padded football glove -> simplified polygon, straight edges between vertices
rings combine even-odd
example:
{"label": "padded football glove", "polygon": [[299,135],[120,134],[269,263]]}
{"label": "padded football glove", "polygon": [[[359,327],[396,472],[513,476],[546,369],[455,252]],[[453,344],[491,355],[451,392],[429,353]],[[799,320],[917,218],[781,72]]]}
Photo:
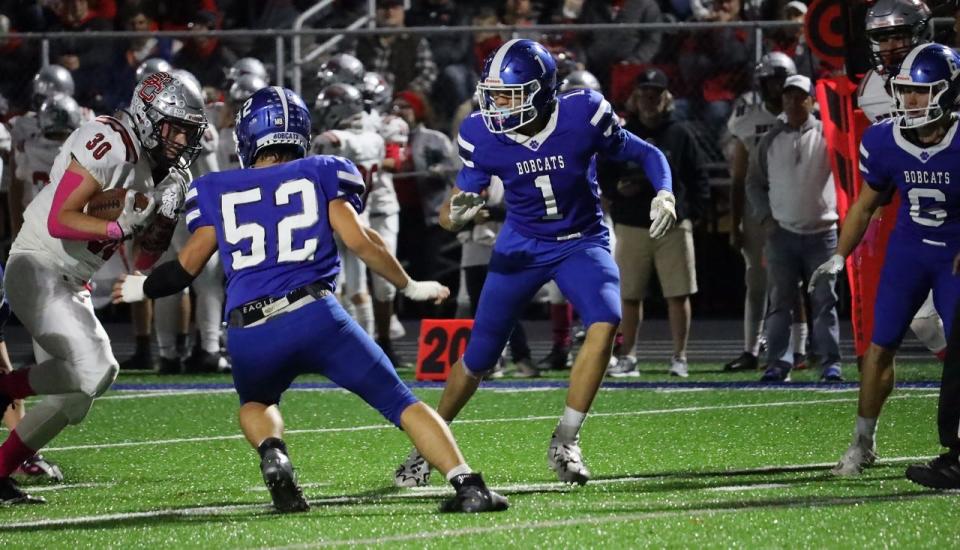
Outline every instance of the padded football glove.
{"label": "padded football glove", "polygon": [[836,254],[818,267],[811,275],[808,285],[808,293],[813,293],[817,282],[824,277],[835,278],[843,268],[845,264],[845,257]]}
{"label": "padded football glove", "polygon": [[479,194],[470,192],[460,192],[450,198],[450,210],[449,217],[452,223],[458,226],[462,226],[472,220],[485,205],[485,200]]}
{"label": "padded football glove", "polygon": [[654,239],[658,239],[662,237],[675,225],[677,218],[675,207],[675,197],[672,192],[665,190],[660,190],[651,202],[650,218],[652,222],[649,229],[650,236]]}

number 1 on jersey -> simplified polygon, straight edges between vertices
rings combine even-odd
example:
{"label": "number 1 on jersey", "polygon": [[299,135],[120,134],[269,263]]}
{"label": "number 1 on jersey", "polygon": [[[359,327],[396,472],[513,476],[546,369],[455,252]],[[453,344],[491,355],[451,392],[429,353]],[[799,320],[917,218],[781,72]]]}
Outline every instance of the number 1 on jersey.
{"label": "number 1 on jersey", "polygon": [[552,186],[549,175],[542,175],[535,178],[534,182],[536,187],[538,188],[543,196],[545,207],[545,215],[540,219],[545,220],[560,220],[563,216],[560,214],[557,202]]}

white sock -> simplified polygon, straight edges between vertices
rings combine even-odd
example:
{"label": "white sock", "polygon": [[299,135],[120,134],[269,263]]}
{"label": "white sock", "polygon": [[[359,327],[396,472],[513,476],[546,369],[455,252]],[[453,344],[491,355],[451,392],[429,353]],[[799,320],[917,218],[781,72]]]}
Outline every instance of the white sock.
{"label": "white sock", "polygon": [[462,475],[469,474],[473,472],[471,468],[465,463],[462,463],[457,466],[453,468],[446,473],[446,479],[448,482],[457,476]]}
{"label": "white sock", "polygon": [[577,411],[566,405],[564,412],[556,429],[556,435],[561,441],[570,442],[575,440],[582,425],[586,417],[586,413]]}
{"label": "white sock", "polygon": [[359,303],[354,305],[355,318],[357,322],[364,330],[367,334],[372,336],[374,333],[374,319],[372,302],[368,297]]}
{"label": "white sock", "polygon": [[860,439],[865,439],[871,442],[875,441],[878,418],[867,418],[858,416],[856,420],[855,438]]}
{"label": "white sock", "polygon": [[806,353],[806,348],[808,333],[808,327],[806,323],[795,323],[792,325],[791,336],[794,354],[805,355]]}

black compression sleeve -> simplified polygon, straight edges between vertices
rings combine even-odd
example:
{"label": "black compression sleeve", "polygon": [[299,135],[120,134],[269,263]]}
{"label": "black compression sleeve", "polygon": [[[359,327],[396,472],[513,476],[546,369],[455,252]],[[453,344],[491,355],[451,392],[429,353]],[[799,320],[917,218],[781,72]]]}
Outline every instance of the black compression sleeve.
{"label": "black compression sleeve", "polygon": [[165,263],[155,268],[145,281],[143,289],[145,297],[153,299],[171,295],[181,291],[192,283],[195,277],[186,271],[177,259]]}

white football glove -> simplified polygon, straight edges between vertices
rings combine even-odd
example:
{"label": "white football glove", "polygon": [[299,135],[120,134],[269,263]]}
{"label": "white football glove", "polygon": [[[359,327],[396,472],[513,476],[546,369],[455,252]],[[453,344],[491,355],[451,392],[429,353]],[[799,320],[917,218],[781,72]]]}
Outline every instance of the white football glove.
{"label": "white football glove", "polygon": [[122,303],[120,302],[130,303],[143,301],[145,299],[143,288],[147,276],[139,274],[132,274],[124,276],[114,284],[112,295],[113,303]]}
{"label": "white football glove", "polygon": [[664,190],[660,190],[651,202],[650,218],[652,222],[649,229],[650,236],[654,239],[658,239],[662,237],[675,225],[677,218],[675,207],[675,197],[672,192]]}
{"label": "white football glove", "polygon": [[159,213],[171,219],[176,219],[183,206],[188,189],[192,178],[188,172],[177,168],[171,167],[167,176],[155,187],[154,194],[158,200],[159,205],[158,210]]}
{"label": "white football glove", "polygon": [[126,193],[124,201],[124,206],[122,211],[116,222],[122,231],[124,240],[133,235],[148,224],[155,209],[156,205],[156,201],[152,195],[147,194],[148,204],[141,210],[137,210],[135,207],[136,194],[132,189]]}
{"label": "white football glove", "polygon": [[414,301],[432,301],[439,302],[449,297],[450,292],[448,288],[436,281],[417,281],[409,278],[408,283],[401,291],[404,296]]}
{"label": "white football glove", "polygon": [[821,278],[826,277],[835,278],[843,268],[845,264],[845,257],[836,254],[818,267],[811,275],[808,285],[808,293],[813,293],[816,284]]}
{"label": "white football glove", "polygon": [[451,197],[449,219],[456,225],[461,226],[472,220],[485,205],[485,200],[476,193],[468,192],[460,192]]}

